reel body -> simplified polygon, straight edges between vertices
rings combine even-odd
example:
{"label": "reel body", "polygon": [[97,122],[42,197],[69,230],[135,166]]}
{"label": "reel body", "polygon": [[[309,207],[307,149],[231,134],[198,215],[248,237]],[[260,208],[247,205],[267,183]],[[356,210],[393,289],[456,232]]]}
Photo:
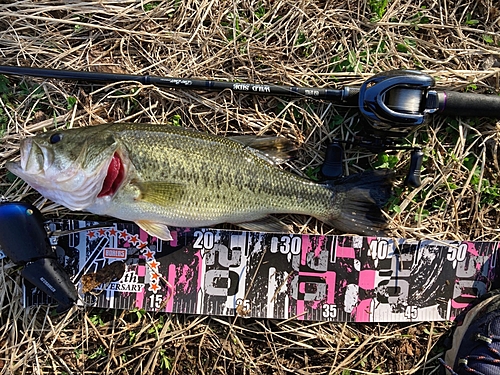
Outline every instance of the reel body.
{"label": "reel body", "polygon": [[392,70],[375,75],[364,82],[359,91],[358,104],[361,113],[368,124],[368,136],[358,143],[363,147],[376,151],[389,150],[407,150],[411,151],[410,165],[404,182],[406,186],[417,187],[421,185],[420,171],[424,155],[420,147],[414,147],[400,146],[402,139],[426,123],[431,115],[443,110],[445,106],[444,100],[447,96],[433,89],[435,82],[434,78],[417,70]]}
{"label": "reel body", "polygon": [[428,119],[430,114],[437,112],[439,108],[439,100],[437,92],[431,89],[436,82],[431,76],[415,70],[394,70],[375,75],[363,83],[360,89],[358,102],[360,111],[367,121],[376,131],[393,135],[406,135],[425,123]]}

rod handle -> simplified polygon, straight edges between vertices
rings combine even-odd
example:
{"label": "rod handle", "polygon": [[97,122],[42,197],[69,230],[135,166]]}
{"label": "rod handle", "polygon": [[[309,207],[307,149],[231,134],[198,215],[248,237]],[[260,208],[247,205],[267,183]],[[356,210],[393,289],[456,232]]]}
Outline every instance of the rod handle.
{"label": "rod handle", "polygon": [[470,93],[465,93],[450,91],[443,91],[438,93],[439,110],[441,114],[448,115],[470,117],[477,117],[500,118],[500,96],[494,94],[490,95]]}

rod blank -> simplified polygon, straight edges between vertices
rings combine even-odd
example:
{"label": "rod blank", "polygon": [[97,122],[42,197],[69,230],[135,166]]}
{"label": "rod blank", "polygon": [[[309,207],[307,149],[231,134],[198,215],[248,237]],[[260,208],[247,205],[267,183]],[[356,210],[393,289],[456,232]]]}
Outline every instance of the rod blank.
{"label": "rod blank", "polygon": [[265,96],[274,95],[301,98],[322,99],[350,105],[357,105],[359,89],[352,87],[345,87],[341,89],[320,88],[289,86],[262,84],[230,82],[209,80],[152,76],[148,75],[135,75],[78,71],[68,70],[60,70],[11,66],[0,66],[0,74],[5,74],[69,80],[73,80],[102,83],[108,83],[126,81],[133,81],[148,85],[152,85],[176,89],[212,91],[220,92],[228,89],[237,92]]}

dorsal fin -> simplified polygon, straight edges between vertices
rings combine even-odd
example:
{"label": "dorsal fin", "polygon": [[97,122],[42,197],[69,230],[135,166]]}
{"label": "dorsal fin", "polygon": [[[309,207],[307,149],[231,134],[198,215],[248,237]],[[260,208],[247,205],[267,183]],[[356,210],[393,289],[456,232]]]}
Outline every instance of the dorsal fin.
{"label": "dorsal fin", "polygon": [[288,139],[281,137],[262,137],[251,135],[242,135],[240,136],[227,137],[232,140],[242,144],[256,152],[255,154],[273,164],[281,164],[294,158],[297,150],[296,145]]}

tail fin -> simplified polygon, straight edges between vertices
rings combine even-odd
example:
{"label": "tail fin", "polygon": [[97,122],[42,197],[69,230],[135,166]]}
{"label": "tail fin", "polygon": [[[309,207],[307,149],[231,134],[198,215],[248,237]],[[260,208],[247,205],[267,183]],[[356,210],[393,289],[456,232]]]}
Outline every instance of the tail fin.
{"label": "tail fin", "polygon": [[387,227],[387,221],[383,214],[381,209],[388,201],[392,194],[392,183],[394,179],[394,175],[393,171],[386,169],[381,170],[372,170],[349,176],[332,184],[328,184],[333,193],[333,205],[334,209],[331,215],[324,221],[336,228],[346,233],[353,233],[365,235],[384,235],[384,231]]}

